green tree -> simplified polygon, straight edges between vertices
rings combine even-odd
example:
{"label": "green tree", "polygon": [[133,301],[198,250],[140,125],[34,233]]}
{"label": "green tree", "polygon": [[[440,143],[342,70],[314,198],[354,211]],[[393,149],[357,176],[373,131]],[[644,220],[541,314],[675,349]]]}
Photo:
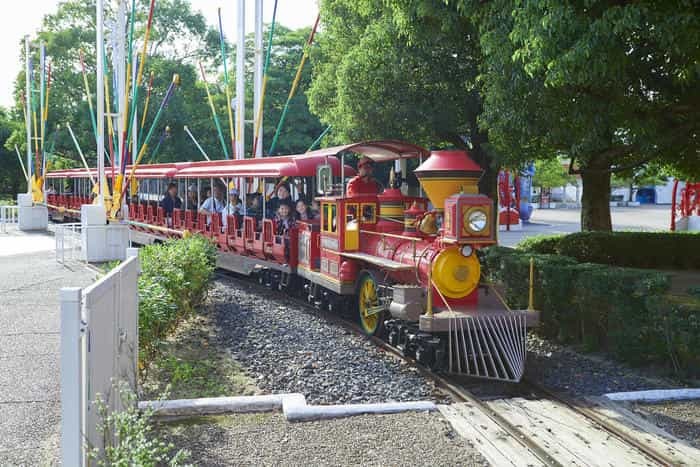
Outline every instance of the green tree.
{"label": "green tree", "polygon": [[700,98],[699,85],[700,27],[697,7],[690,0],[625,2],[594,1],[578,2],[500,0],[488,1],[389,0],[384,2],[327,0],[321,6],[324,31],[309,97],[312,108],[325,123],[333,123],[336,137],[355,139],[366,137],[402,137],[424,144],[440,144],[440,140],[457,141],[444,135],[455,133],[471,143],[476,160],[486,167],[495,155],[499,164],[515,166],[532,159],[567,157],[583,179],[582,228],[588,230],[611,230],[609,198],[611,173],[655,163],[667,165],[690,177],[700,171],[697,143],[698,120],[692,116]]}
{"label": "green tree", "polygon": [[700,70],[696,67],[700,56],[700,19],[697,8],[690,1],[652,2],[617,2],[599,1],[577,2],[525,2],[502,0],[485,3],[464,0],[458,6],[478,24],[483,56],[481,80],[485,108],[479,123],[488,131],[490,141],[505,154],[517,160],[537,155],[553,158],[564,155],[572,159],[573,172],[580,173],[583,183],[581,227],[585,230],[611,230],[609,200],[611,173],[628,171],[652,162],[665,162],[690,174],[700,171],[697,142],[698,120],[692,115],[700,100]]}
{"label": "green tree", "polygon": [[[25,192],[27,188],[22,169],[15,153],[14,143],[10,144],[10,137],[14,131],[18,129],[18,123],[14,121],[5,109],[0,108],[0,141],[7,143],[0,146],[0,194],[10,194],[14,195],[20,192]],[[26,152],[20,152],[23,161],[26,165]],[[20,151],[24,149],[23,145]]]}
{"label": "green tree", "polygon": [[312,53],[314,78],[308,93],[311,110],[319,116],[323,124],[333,124],[333,134],[329,141],[344,142],[375,138],[397,138],[428,146],[456,146],[470,149],[473,157],[485,168],[491,168],[491,156],[484,148],[485,135],[478,129],[477,118],[482,108],[476,80],[480,58],[480,50],[475,32],[468,18],[461,16],[454,7],[435,2],[421,2],[421,12],[413,11],[414,2],[376,2],[369,0],[326,0],[321,3],[322,34],[318,41],[319,45]]}
{"label": "green tree", "polygon": [[564,186],[567,184],[575,181],[575,177],[569,175],[559,159],[553,159],[535,160],[535,174],[533,178],[533,185],[539,187],[547,189],[551,188]]}

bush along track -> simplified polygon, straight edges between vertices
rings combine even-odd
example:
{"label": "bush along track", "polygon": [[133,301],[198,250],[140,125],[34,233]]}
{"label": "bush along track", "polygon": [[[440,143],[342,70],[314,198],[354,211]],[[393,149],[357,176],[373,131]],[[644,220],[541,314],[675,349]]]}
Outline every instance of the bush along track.
{"label": "bush along track", "polygon": [[633,365],[659,365],[673,372],[679,377],[700,377],[700,357],[696,350],[700,345],[700,301],[692,295],[679,297],[669,294],[670,282],[669,275],[660,271],[615,267],[601,264],[579,263],[574,258],[558,254],[539,254],[499,247],[491,247],[485,251],[483,260],[488,278],[504,287],[507,302],[514,307],[523,308],[527,306],[528,288],[527,279],[530,259],[534,259],[535,275],[535,308],[542,311],[539,332],[546,337],[567,344],[581,345],[587,350],[608,352],[617,358]]}
{"label": "bush along track", "polygon": [[178,323],[192,314],[198,306],[202,305],[207,296],[216,261],[216,249],[207,238],[200,236],[193,236],[187,238],[169,241],[165,243],[146,246],[139,251],[142,272],[139,278],[139,365],[142,370],[154,356],[165,337],[174,330]]}
{"label": "bush along track", "polygon": [[593,263],[638,268],[687,270],[692,269],[700,269],[700,234],[691,232],[581,232],[564,235],[551,235],[532,237],[518,243],[518,249],[529,253],[562,255],[573,258],[580,263]]}

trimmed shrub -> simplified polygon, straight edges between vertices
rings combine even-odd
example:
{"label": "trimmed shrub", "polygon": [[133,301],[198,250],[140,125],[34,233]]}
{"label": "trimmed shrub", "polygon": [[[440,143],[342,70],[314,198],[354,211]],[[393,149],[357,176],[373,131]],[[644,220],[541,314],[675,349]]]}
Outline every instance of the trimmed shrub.
{"label": "trimmed shrub", "polygon": [[216,263],[216,250],[210,240],[202,236],[193,236],[188,238],[169,241],[163,244],[155,244],[144,247],[139,252],[142,272],[139,278],[139,327],[140,367],[144,368],[156,352],[159,344],[177,325],[179,321],[191,313],[205,300]]}
{"label": "trimmed shrub", "polygon": [[566,343],[582,345],[589,350],[603,350],[630,364],[656,364],[672,368],[675,372],[693,376],[700,375],[700,355],[697,351],[700,346],[700,299],[693,296],[675,297],[669,295],[670,275],[661,272],[588,263],[579,264],[573,258],[557,255],[531,254],[507,248],[491,247],[482,252],[483,263],[489,279],[502,285],[510,307],[523,309],[527,306],[530,257],[534,260],[535,273],[534,302],[535,308],[541,311],[541,324],[538,331],[545,336]]}
{"label": "trimmed shrub", "polygon": [[700,269],[700,234],[695,233],[665,232],[580,232],[562,236],[544,236],[525,239],[518,244],[518,249],[529,252],[557,254],[571,257],[582,263],[586,262],[636,268],[655,269]]}
{"label": "trimmed shrub", "polygon": [[561,239],[565,235],[559,234],[553,235],[540,235],[527,237],[520,241],[516,246],[517,249],[529,252],[543,254],[557,254],[556,247]]}

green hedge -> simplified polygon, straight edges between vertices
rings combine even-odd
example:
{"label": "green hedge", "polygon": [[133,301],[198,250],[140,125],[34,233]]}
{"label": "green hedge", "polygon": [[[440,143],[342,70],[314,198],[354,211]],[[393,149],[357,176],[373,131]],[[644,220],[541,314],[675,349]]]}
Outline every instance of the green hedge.
{"label": "green hedge", "polygon": [[142,273],[139,278],[139,343],[142,368],[150,360],[156,351],[159,343],[174,329],[180,320],[190,314],[205,300],[216,263],[216,249],[209,239],[197,235],[184,239],[172,240],[162,244],[154,244],[142,248],[139,253]]}
{"label": "green hedge", "polygon": [[534,305],[541,313],[540,334],[563,343],[583,345],[585,349],[606,351],[631,364],[659,364],[687,374],[700,373],[700,358],[697,350],[700,346],[700,301],[688,297],[680,301],[669,298],[670,277],[665,273],[640,269],[614,267],[589,263],[577,263],[575,259],[561,255],[533,254],[502,247],[493,247],[485,250],[483,258],[484,268],[488,277],[503,286],[507,302],[514,308],[525,308],[527,304],[530,257],[534,259],[535,277]]}
{"label": "green hedge", "polygon": [[663,232],[580,232],[567,235],[530,237],[518,243],[518,249],[532,253],[565,255],[574,258],[581,263],[587,262],[625,267],[663,269],[700,269],[700,234],[695,233]]}

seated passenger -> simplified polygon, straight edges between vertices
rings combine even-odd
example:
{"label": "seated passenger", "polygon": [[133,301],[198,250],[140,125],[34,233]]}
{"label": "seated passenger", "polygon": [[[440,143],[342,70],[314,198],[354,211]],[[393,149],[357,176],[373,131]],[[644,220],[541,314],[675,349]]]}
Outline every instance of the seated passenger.
{"label": "seated passenger", "polygon": [[296,219],[306,221],[313,220],[315,217],[314,213],[309,208],[306,203],[305,199],[299,199],[296,204]]}
{"label": "seated passenger", "polygon": [[294,226],[295,222],[294,218],[291,214],[291,210],[289,204],[281,204],[278,209],[276,219],[275,217],[276,235],[287,235],[289,230]]}
{"label": "seated passenger", "polygon": [[278,209],[282,204],[286,204],[290,207],[293,207],[294,203],[293,199],[291,198],[289,186],[283,183],[278,186],[275,194],[269,201],[267,207],[270,213],[277,213]]}
{"label": "seated passenger", "polygon": [[163,198],[160,202],[160,205],[163,209],[166,220],[168,226],[172,226],[173,209],[182,209],[182,200],[179,198],[177,184],[172,182],[168,184],[167,190]]}
{"label": "seated passenger", "polygon": [[352,178],[347,185],[347,196],[351,197],[365,195],[376,195],[380,192],[382,188],[378,181],[372,176],[374,162],[370,158],[363,156],[358,163],[358,175]]}
{"label": "seated passenger", "polygon": [[240,226],[242,222],[243,210],[243,204],[239,196],[239,191],[235,188],[231,188],[229,191],[229,201],[223,211],[222,216],[222,223],[225,228],[227,224],[227,217],[230,215],[235,215],[238,219],[238,223]]}
{"label": "seated passenger", "polygon": [[311,201],[311,204],[310,209],[315,219],[320,217],[320,203],[316,200],[315,199]]}
{"label": "seated passenger", "polygon": [[186,209],[190,211],[196,211],[198,206],[197,188],[196,185],[190,185],[188,188],[186,200]]}
{"label": "seated passenger", "polygon": [[222,213],[225,207],[225,203],[223,199],[223,187],[217,184],[214,187],[213,193],[214,192],[213,196],[208,197],[202,204],[199,210],[202,213],[207,214],[207,224],[211,223],[211,215],[215,213]]}
{"label": "seated passenger", "polygon": [[250,193],[246,195],[246,215],[253,218],[260,219],[262,218],[261,197],[260,193]]}

